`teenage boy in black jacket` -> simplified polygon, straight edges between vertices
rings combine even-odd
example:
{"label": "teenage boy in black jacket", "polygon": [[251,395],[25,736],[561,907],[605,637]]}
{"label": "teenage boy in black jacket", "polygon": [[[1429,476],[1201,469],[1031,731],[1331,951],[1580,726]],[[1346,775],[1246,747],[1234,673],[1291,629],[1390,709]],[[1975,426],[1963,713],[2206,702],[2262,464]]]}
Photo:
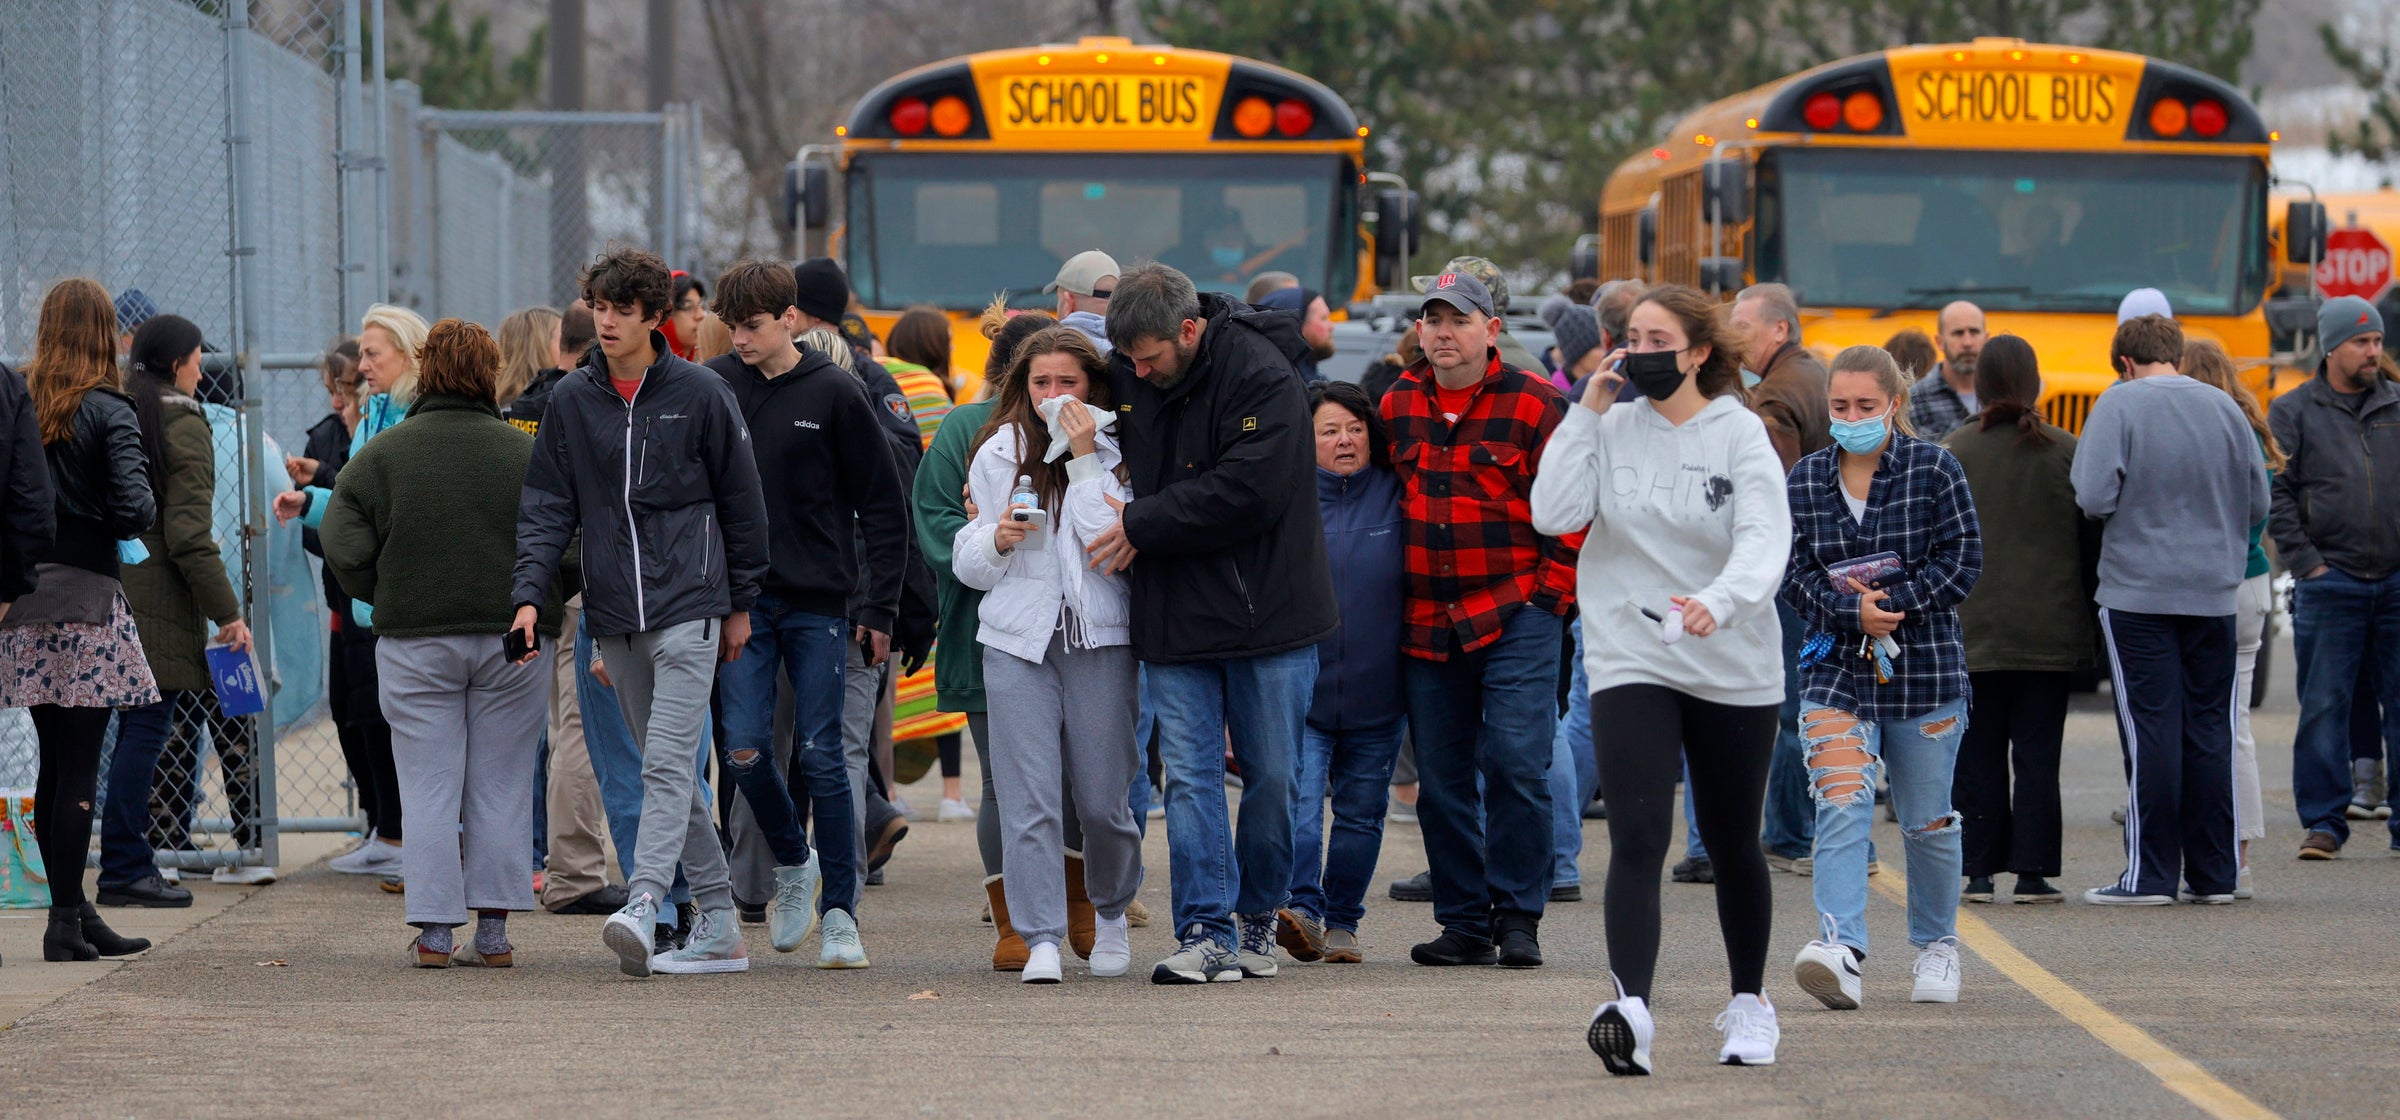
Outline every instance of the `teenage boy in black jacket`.
{"label": "teenage boy in black jacket", "polygon": [[[848,601],[862,570],[853,530],[870,556],[904,556],[909,529],[897,467],[859,380],[824,355],[793,346],[799,327],[792,270],[772,262],[746,261],[734,265],[718,279],[715,312],[731,331],[734,350],[707,363],[730,387],[752,434],[751,450],[768,485],[769,567],[751,614],[751,637],[745,655],[720,670],[719,703],[730,770],[780,866],[768,918],[777,950],[795,949],[817,914],[789,909],[799,901],[792,884],[809,852],[793,792],[809,799],[823,862],[821,967],[859,967],[867,963],[854,925],[859,875],[849,774],[843,747],[844,669],[851,640],[887,648],[900,593],[901,569],[892,564],[865,566],[868,594],[854,617]],[[773,760],[779,665],[792,687],[795,749],[788,780],[778,777]]]}
{"label": "teenage boy in black jacket", "polygon": [[[748,452],[749,434],[721,377],[670,353],[658,326],[669,306],[670,274],[659,257],[638,249],[621,249],[603,256],[583,274],[583,296],[594,312],[601,356],[557,384],[539,429],[520,504],[514,600],[519,606],[514,628],[532,648],[538,604],[546,603],[564,552],[580,531],[585,627],[596,643],[625,718],[642,748],[643,805],[627,904],[606,921],[602,935],[627,975],[746,971],[748,964],[732,899],[725,856],[693,766],[704,738],[716,663],[736,658],[749,640],[750,613],[768,562],[767,524],[756,461]],[[682,948],[655,953],[653,925],[681,862],[700,911]]]}
{"label": "teenage boy in black jacket", "polygon": [[[1284,901],[1293,854],[1293,806],[1298,752],[1317,669],[1316,644],[1338,624],[1313,479],[1314,438],[1293,360],[1307,350],[1289,313],[1255,311],[1214,293],[1198,294],[1188,276],[1162,265],[1142,264],[1121,273],[1106,315],[1122,445],[1135,499],[1091,547],[1095,567],[1130,571],[1132,635],[1156,709],[1165,771],[1170,864],[1179,950],[1153,969],[1154,983],[1173,984],[1274,976],[1275,913]],[[1238,841],[1225,811],[1223,753],[1227,728],[1243,778]]]}

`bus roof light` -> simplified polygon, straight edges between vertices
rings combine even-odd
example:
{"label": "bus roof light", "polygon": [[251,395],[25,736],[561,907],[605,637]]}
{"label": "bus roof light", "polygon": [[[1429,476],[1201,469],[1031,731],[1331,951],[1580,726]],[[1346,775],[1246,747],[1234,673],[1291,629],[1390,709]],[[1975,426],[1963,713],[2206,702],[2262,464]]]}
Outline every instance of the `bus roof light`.
{"label": "bus roof light", "polygon": [[1153,65],[1160,66],[1166,65],[1167,59],[1165,55],[1154,55],[1150,58]]}
{"label": "bus roof light", "polygon": [[928,106],[922,98],[908,96],[895,103],[889,113],[889,122],[894,131],[903,136],[913,137],[922,134],[927,127],[929,116]]}
{"label": "bus roof light", "polygon": [[2202,137],[2213,139],[2222,135],[2228,127],[2229,116],[2225,106],[2220,102],[2213,99],[2204,99],[2193,103],[2189,113],[2190,123],[2193,131]]}
{"label": "bus roof light", "polygon": [[1296,99],[1285,99],[1274,108],[1275,129],[1285,137],[1298,137],[1307,133],[1315,124],[1315,111],[1307,102]]}
{"label": "bus roof light", "polygon": [[972,115],[966,103],[957,95],[942,96],[932,104],[929,115],[933,130],[943,137],[956,137],[967,131],[971,123]]}
{"label": "bus roof light", "polygon": [[1370,130],[1368,126],[1361,125],[1357,130],[1357,136],[1364,138],[1370,135]]}
{"label": "bus roof light", "polygon": [[1746,119],[1745,123],[1747,128],[1754,130],[1759,127],[1759,120],[1755,117],[1751,117]]}
{"label": "bus roof light", "polygon": [[1842,106],[1840,99],[1830,92],[1821,92],[1809,98],[1803,109],[1803,118],[1812,129],[1820,131],[1830,130],[1841,120]]}
{"label": "bus roof light", "polygon": [[1233,121],[1236,132],[1243,137],[1254,139],[1264,136],[1273,125],[1276,114],[1274,108],[1262,97],[1252,96],[1245,98],[1235,106]]}
{"label": "bus roof light", "polygon": [[1841,114],[1844,123],[1854,132],[1867,133],[1875,131],[1883,123],[1884,111],[1882,100],[1876,93],[1866,90],[1860,90],[1850,94],[1843,102]]}
{"label": "bus roof light", "polygon": [[2154,102],[2148,116],[2148,122],[2153,133],[2164,140],[2180,136],[2186,131],[2190,115],[2185,105],[2181,100],[2171,97],[2162,97]]}
{"label": "bus roof light", "polygon": [[1109,61],[1110,56],[1107,53],[1103,52],[1095,54],[1094,59],[1096,63],[1105,64]]}

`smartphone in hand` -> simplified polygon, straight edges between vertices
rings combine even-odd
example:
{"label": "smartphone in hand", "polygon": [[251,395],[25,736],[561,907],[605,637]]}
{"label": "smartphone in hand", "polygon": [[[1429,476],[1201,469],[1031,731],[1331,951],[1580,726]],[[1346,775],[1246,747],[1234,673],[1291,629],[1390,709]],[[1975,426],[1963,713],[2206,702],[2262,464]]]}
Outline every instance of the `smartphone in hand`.
{"label": "smartphone in hand", "polygon": [[524,631],[512,627],[503,634],[503,646],[504,658],[512,664],[520,662],[537,651],[527,638]]}

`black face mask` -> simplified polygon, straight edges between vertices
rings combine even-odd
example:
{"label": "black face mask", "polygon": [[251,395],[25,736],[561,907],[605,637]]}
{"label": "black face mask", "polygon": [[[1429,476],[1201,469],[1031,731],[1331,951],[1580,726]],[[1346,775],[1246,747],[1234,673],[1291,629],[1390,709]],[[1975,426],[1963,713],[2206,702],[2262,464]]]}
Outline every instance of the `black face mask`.
{"label": "black face mask", "polygon": [[1685,377],[1677,362],[1677,354],[1672,350],[1628,353],[1621,362],[1620,370],[1638,391],[1653,401],[1662,401],[1673,395],[1681,386]]}

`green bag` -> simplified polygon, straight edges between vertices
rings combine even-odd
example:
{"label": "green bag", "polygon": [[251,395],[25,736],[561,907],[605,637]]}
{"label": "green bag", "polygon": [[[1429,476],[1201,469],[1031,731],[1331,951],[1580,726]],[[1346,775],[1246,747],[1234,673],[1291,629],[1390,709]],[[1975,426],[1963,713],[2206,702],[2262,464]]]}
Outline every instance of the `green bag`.
{"label": "green bag", "polygon": [[33,829],[34,793],[22,790],[0,791],[0,807],[4,807],[4,814],[0,814],[0,909],[47,909],[52,903],[46,870]]}

